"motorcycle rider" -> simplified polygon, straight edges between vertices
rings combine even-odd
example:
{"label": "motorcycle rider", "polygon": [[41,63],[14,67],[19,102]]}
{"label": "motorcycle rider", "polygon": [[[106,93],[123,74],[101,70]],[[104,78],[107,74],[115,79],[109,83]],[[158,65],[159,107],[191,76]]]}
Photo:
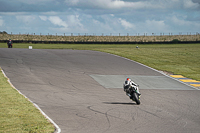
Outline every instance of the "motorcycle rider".
{"label": "motorcycle rider", "polygon": [[8,48],[12,48],[12,40],[10,38],[7,43],[8,47]]}
{"label": "motorcycle rider", "polygon": [[136,90],[140,98],[141,92],[140,94],[138,86],[140,85],[138,85],[129,78],[128,77],[125,81],[125,83],[123,85],[124,90],[129,97],[131,98],[130,91],[128,90],[132,87],[136,88]]}

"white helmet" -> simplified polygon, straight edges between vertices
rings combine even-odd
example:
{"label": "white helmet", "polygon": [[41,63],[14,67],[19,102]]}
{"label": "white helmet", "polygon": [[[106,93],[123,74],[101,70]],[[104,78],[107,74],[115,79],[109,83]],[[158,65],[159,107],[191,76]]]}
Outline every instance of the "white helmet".
{"label": "white helmet", "polygon": [[124,84],[124,89],[128,89],[130,86],[131,79],[129,78],[127,78]]}

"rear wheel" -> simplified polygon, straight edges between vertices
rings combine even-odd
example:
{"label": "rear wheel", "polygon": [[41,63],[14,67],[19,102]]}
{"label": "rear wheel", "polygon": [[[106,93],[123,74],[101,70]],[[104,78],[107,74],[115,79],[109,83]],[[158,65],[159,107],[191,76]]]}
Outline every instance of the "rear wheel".
{"label": "rear wheel", "polygon": [[133,98],[135,102],[139,105],[140,103],[139,95],[138,94],[134,92],[133,94]]}

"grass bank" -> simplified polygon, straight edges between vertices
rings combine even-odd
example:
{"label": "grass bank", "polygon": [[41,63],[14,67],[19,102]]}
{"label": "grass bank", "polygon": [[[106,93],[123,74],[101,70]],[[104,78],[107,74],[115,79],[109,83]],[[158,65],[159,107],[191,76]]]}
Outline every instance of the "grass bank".
{"label": "grass bank", "polygon": [[40,113],[38,109],[36,109],[30,101],[20,94],[14,89],[11,87],[7,80],[1,72],[1,68],[0,71],[0,106],[1,104],[0,111],[0,132],[9,132],[22,133],[47,132],[54,132],[55,129],[53,125]]}
{"label": "grass bank", "polygon": [[99,36],[92,35],[86,36],[88,35],[78,36],[73,36],[49,35],[25,35],[21,34],[16,35],[6,34],[0,34],[0,40],[5,40],[12,39],[13,41],[15,40],[34,41],[61,41],[80,42],[120,42],[162,42],[171,41],[175,39],[181,41],[200,41],[200,34],[196,33],[192,35],[191,36],[191,33],[187,35],[162,35],[158,36],[150,35],[151,36],[144,35],[128,36],[130,35],[120,36],[103,36],[105,35]]}

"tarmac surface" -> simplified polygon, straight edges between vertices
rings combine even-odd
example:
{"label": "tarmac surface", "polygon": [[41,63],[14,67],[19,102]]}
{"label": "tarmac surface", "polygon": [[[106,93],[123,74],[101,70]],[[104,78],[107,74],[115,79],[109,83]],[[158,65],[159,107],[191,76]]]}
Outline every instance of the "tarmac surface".
{"label": "tarmac surface", "polygon": [[[0,66],[4,71],[14,86],[35,103],[60,127],[63,133],[138,133],[153,133],[157,132],[162,133],[186,133],[190,132],[195,133],[199,133],[200,129],[200,91],[192,87],[188,86],[147,67],[132,61],[120,57],[105,53],[93,51],[69,50],[62,50],[16,49],[0,48]],[[141,104],[137,105],[126,96],[122,86],[127,76],[131,78],[140,85],[141,99]]]}

